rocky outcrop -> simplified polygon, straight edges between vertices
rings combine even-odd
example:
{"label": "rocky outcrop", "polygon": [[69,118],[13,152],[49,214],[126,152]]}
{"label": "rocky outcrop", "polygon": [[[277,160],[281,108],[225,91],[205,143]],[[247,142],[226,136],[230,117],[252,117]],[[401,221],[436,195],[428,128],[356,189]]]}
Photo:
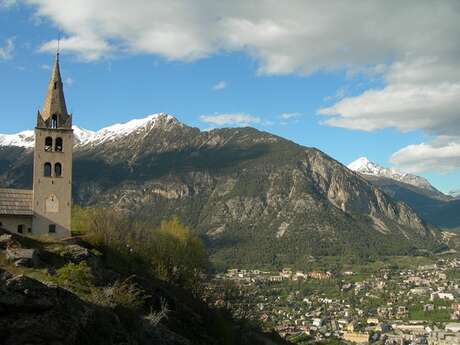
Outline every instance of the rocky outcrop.
{"label": "rocky outcrop", "polygon": [[38,252],[36,249],[12,248],[7,248],[5,253],[7,260],[12,261],[15,266],[32,267],[38,267],[40,263]]}
{"label": "rocky outcrop", "polygon": [[60,255],[74,263],[79,263],[83,261],[88,260],[92,257],[92,255],[88,249],[84,247],[77,244],[72,244],[65,246],[65,248],[64,249],[60,251]]}
{"label": "rocky outcrop", "polygon": [[71,293],[60,288],[47,286],[33,279],[23,276],[10,277],[0,279],[0,332],[3,345],[17,345],[28,344],[45,345],[52,344],[61,345],[77,344],[78,335],[86,326],[95,311]]}
{"label": "rocky outcrop", "polygon": [[5,234],[0,234],[0,249],[6,249],[13,241],[13,237],[12,235],[8,233],[3,233]]}

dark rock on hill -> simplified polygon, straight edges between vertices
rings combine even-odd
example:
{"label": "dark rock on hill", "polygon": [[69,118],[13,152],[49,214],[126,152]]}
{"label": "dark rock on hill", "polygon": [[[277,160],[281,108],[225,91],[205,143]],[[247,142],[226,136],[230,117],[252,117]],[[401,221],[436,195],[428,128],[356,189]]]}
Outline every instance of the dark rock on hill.
{"label": "dark rock on hill", "polygon": [[79,333],[85,327],[94,311],[73,294],[63,289],[47,286],[33,279],[23,276],[11,277],[0,279],[0,332],[3,345],[36,344],[76,344]]}

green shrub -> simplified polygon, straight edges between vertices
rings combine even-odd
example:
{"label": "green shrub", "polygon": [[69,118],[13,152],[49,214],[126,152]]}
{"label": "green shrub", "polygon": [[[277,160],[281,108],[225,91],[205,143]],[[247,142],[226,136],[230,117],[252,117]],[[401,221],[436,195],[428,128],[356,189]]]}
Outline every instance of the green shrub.
{"label": "green shrub", "polygon": [[159,229],[153,230],[151,240],[146,244],[144,249],[147,255],[150,259],[151,267],[154,272],[159,278],[171,283],[188,287],[199,289],[202,274],[205,273],[209,265],[207,255],[201,240],[186,227],[180,223],[177,217],[173,219],[161,222]]}
{"label": "green shrub", "polygon": [[77,264],[71,263],[64,266],[57,270],[57,274],[53,277],[53,281],[59,285],[66,288],[80,292],[90,292],[91,288],[94,283],[94,277],[89,266],[83,261]]}

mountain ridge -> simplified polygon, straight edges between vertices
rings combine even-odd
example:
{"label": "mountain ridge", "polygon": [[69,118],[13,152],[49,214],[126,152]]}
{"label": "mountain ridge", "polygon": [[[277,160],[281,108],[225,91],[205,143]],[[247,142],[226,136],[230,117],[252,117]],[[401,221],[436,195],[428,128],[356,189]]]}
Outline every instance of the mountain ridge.
{"label": "mountain ridge", "polygon": [[426,178],[416,175],[404,172],[394,168],[386,168],[376,163],[371,161],[366,157],[361,157],[347,165],[348,168],[361,174],[387,178],[391,179],[421,188],[428,190],[428,191],[436,193],[439,197],[446,196],[445,194],[441,192],[433,186],[431,184]]}
{"label": "mountain ridge", "polygon": [[[379,188],[394,199],[405,203],[417,212],[425,221],[438,227],[449,229],[456,229],[460,228],[460,199],[454,195],[446,195],[430,185],[427,187],[424,179],[420,177],[395,170],[382,167],[363,157],[351,163],[348,167],[360,174],[364,178]],[[414,183],[414,181],[418,182],[423,181],[420,183]],[[409,179],[403,178],[409,176]]]}
{"label": "mountain ridge", "polygon": [[[139,219],[155,224],[168,217],[177,216],[204,238],[215,261],[225,264],[260,266],[264,265],[304,264],[308,255],[356,255],[363,256],[405,254],[436,247],[439,241],[437,231],[424,223],[410,207],[394,200],[359,175],[317,149],[305,147],[277,136],[248,127],[219,129],[204,131],[183,124],[163,114],[156,117],[155,125],[135,126],[130,133],[93,144],[76,146],[74,157],[74,200],[81,205],[108,206],[128,210]],[[23,148],[3,147],[0,151],[0,183],[9,186],[29,186],[31,179],[27,174],[31,168],[30,149]]]}
{"label": "mountain ridge", "polygon": [[[165,113],[155,113],[139,119],[133,119],[124,123],[119,123],[104,127],[96,131],[85,129],[75,125],[73,127],[76,147],[94,144],[99,144],[108,141],[113,141],[149,126],[155,126],[157,122],[162,122],[165,120],[168,122],[180,122],[174,117]],[[12,134],[0,134],[0,147],[9,146],[14,146],[28,148],[33,148],[34,146],[35,134],[33,130],[27,130]]]}

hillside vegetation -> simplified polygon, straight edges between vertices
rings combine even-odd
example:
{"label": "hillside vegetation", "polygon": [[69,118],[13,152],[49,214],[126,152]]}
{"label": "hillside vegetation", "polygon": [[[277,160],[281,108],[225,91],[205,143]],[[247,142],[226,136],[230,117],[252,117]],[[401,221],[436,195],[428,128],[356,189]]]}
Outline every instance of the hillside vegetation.
{"label": "hillside vegetation", "polygon": [[165,221],[155,230],[133,222],[121,214],[108,209],[93,210],[78,210],[74,216],[77,229],[83,236],[59,242],[49,239],[32,239],[24,238],[2,231],[0,235],[0,332],[2,345],[41,344],[72,345],[135,344],[284,344],[277,336],[262,334],[257,327],[243,320],[236,320],[224,309],[213,310],[200,300],[200,290],[208,268],[208,260],[199,239],[175,219]]}

